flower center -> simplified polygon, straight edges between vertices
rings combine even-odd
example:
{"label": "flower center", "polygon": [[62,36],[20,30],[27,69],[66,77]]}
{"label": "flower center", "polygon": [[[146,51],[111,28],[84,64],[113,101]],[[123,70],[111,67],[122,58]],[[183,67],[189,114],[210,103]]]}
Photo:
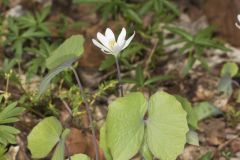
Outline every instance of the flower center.
{"label": "flower center", "polygon": [[116,41],[114,40],[110,40],[109,43],[109,47],[112,49],[116,43]]}

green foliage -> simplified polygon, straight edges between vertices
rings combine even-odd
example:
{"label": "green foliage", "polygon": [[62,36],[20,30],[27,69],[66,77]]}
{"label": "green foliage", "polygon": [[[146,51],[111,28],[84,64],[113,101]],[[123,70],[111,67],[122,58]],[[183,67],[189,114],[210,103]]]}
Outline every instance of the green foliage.
{"label": "green foliage", "polygon": [[212,27],[208,27],[199,31],[194,35],[193,35],[185,30],[177,27],[167,27],[168,30],[173,33],[179,35],[179,39],[174,40],[169,44],[179,44],[179,43],[183,44],[183,46],[179,51],[180,54],[183,54],[188,53],[188,59],[186,64],[182,71],[182,76],[186,76],[196,61],[196,60],[200,61],[203,67],[208,70],[209,68],[206,60],[203,55],[205,50],[210,48],[223,50],[224,51],[230,51],[228,48],[224,47],[223,43],[222,43],[217,40],[213,38],[213,34],[212,33],[213,29]]}
{"label": "green foliage", "polygon": [[223,77],[228,76],[233,77],[237,75],[239,69],[236,63],[232,62],[228,62],[226,63],[225,63],[221,70],[221,77]]}
{"label": "green foliage", "polygon": [[131,93],[123,98],[119,98],[109,105],[109,109],[106,121],[106,132],[107,146],[109,146],[112,155],[114,160],[124,160],[132,158],[139,150],[141,146],[144,134],[144,122],[143,118],[147,109],[147,102],[142,93]]}
{"label": "green foliage", "polygon": [[0,145],[0,159],[3,160],[7,160],[6,155],[5,157],[6,150],[4,146]]}
{"label": "green foliage", "polygon": [[140,66],[137,66],[135,73],[135,79],[131,80],[132,79],[123,79],[122,82],[127,83],[131,83],[135,85],[133,86],[132,90],[137,90],[141,89],[145,87],[152,87],[151,85],[159,81],[165,81],[173,78],[171,77],[173,76],[164,75],[166,76],[155,76],[151,78],[147,79],[145,79],[144,74],[144,72]]}
{"label": "green foliage", "polygon": [[26,52],[27,50],[31,56],[32,55],[34,58],[31,59],[26,65],[28,68],[27,75],[29,80],[32,76],[33,76],[37,74],[43,75],[46,71],[47,68],[46,63],[46,59],[48,59],[51,55],[54,50],[57,46],[57,44],[53,43],[54,44],[50,44],[46,41],[42,39],[41,38],[38,48],[32,47],[34,48],[26,48]]}
{"label": "green foliage", "polygon": [[[131,93],[123,98],[119,98],[110,104],[106,122],[106,141],[109,148],[114,159],[122,160],[129,159],[132,157],[139,151],[144,139],[144,135],[146,135],[147,143],[148,147],[152,154],[158,158],[167,160],[174,159],[181,153],[186,142],[186,134],[188,130],[186,116],[186,112],[182,108],[181,104],[172,96],[164,92],[158,92],[151,97],[148,103],[142,93],[137,92],[135,93]],[[144,118],[147,113],[148,117],[145,121]]]}
{"label": "green foliage", "polygon": [[213,153],[209,151],[210,152],[208,152],[202,156],[199,160],[213,160]]}
{"label": "green foliage", "polygon": [[83,154],[77,154],[72,156],[71,155],[71,160],[90,160],[90,159],[87,155]]}
{"label": "green foliage", "polygon": [[[126,67],[131,68],[131,62],[130,64],[131,58],[140,53],[141,53],[141,51],[146,49],[146,46],[140,43],[134,42],[136,43],[131,43],[131,45],[122,52],[119,58],[120,62],[126,66]],[[109,56],[104,60],[103,60],[99,68],[100,71],[103,71],[108,69],[114,65],[115,64],[115,60],[114,56]]]}
{"label": "green foliage", "polygon": [[218,85],[218,91],[221,92],[222,92],[230,96],[231,95],[233,91],[232,83],[232,79],[229,75],[227,76],[221,77],[219,82]]}
{"label": "green foliage", "polygon": [[170,11],[171,12],[176,15],[179,15],[179,11],[176,5],[169,0],[148,0],[148,1],[144,3],[146,4],[141,5],[141,9],[140,7],[139,13],[140,15],[144,15],[149,11],[155,11],[158,15],[162,13],[166,13]]}
{"label": "green foliage", "polygon": [[42,81],[39,87],[39,94],[40,96],[44,93],[47,88],[48,84],[49,85],[51,80],[57,75],[64,70],[71,67],[72,65],[76,60],[76,58],[71,59],[67,60],[67,61],[56,68],[49,73],[45,77]]}
{"label": "green foliage", "polygon": [[11,103],[5,107],[2,105],[1,104],[0,111],[0,145],[4,145],[5,146],[10,143],[11,144],[15,144],[16,142],[16,138],[15,138],[18,133],[20,133],[21,132],[17,129],[11,126],[8,125],[10,124],[19,121],[18,116],[19,116],[23,113],[24,109],[25,108],[20,107],[16,107],[17,103],[15,102],[13,103]]}
{"label": "green foliage", "polygon": [[188,144],[199,146],[199,141],[197,132],[193,131],[194,130],[189,130],[187,134],[187,140],[186,140]]}
{"label": "green foliage", "polygon": [[239,111],[236,109],[232,107],[227,112],[226,114],[225,112],[225,117],[229,126],[232,127],[236,127],[240,122],[240,111]]}
{"label": "green foliage", "polygon": [[153,155],[149,149],[147,142],[146,135],[145,135],[143,144],[142,144],[140,152],[144,159],[145,160],[152,160],[153,159]]}
{"label": "green foliage", "polygon": [[230,96],[232,94],[233,90],[232,82],[232,78],[237,75],[239,67],[238,69],[238,67],[236,63],[230,62],[226,62],[228,63],[225,63],[221,70],[221,76],[218,86],[218,91],[221,92],[222,92]]}
{"label": "green foliage", "polygon": [[187,117],[188,125],[193,129],[197,129],[198,127],[198,119],[196,114],[192,107],[191,103],[185,98],[184,98],[180,96],[177,95],[175,96],[176,98],[181,104],[183,108],[187,113]]}
{"label": "green foliage", "polygon": [[4,46],[6,46],[11,45],[17,59],[20,60],[24,50],[25,50],[26,46],[26,42],[33,44],[37,43],[37,38],[41,38],[50,36],[50,33],[47,26],[46,17],[48,16],[49,12],[49,8],[45,8],[41,13],[37,12],[34,14],[27,12],[24,16],[16,17],[9,17],[7,21],[7,28],[8,32],[3,32],[2,34],[6,36],[6,41],[4,42]]}
{"label": "green foliage", "polygon": [[40,122],[36,125],[28,136],[28,148],[30,149],[33,158],[43,158],[47,156],[53,148],[57,145],[52,160],[64,160],[65,140],[70,131],[68,130],[70,129],[65,129],[63,132],[63,128],[60,122],[54,117],[47,117]]}
{"label": "green foliage", "polygon": [[79,58],[83,53],[83,49],[84,39],[82,35],[76,35],[72,36],[66,40],[53,52],[49,58],[47,58],[46,62],[46,66],[51,70],[55,68],[63,63],[67,60],[75,58]]}
{"label": "green foliage", "polygon": [[106,129],[106,123],[101,127],[100,132],[100,148],[103,150],[106,160],[113,160],[113,158],[112,158],[110,150],[107,144]]}
{"label": "green foliage", "polygon": [[222,114],[222,112],[217,108],[215,106],[208,102],[203,102],[196,104],[196,105],[193,109],[197,116],[198,120],[198,121],[202,120],[211,116],[214,116]]}
{"label": "green foliage", "polygon": [[108,20],[110,18],[116,18],[119,14],[119,13],[127,19],[128,19],[141,25],[142,21],[140,17],[135,11],[136,7],[133,5],[126,2],[128,1],[124,0],[103,0],[99,1],[93,0],[75,0],[72,2],[80,4],[83,3],[95,3],[93,4],[97,5],[97,9],[102,16],[102,17],[104,20]]}

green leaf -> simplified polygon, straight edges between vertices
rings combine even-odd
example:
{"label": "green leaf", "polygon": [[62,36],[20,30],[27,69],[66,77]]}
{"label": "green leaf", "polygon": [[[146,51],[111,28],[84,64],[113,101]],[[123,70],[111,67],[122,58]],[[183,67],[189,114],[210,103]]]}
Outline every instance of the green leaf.
{"label": "green leaf", "polygon": [[194,107],[193,106],[194,112],[195,112],[197,116],[199,121],[203,119],[208,118],[208,117],[217,115],[221,114],[221,111],[213,105],[208,102],[202,102],[198,104]]}
{"label": "green leaf", "polygon": [[83,154],[77,154],[72,156],[71,155],[71,160],[90,160],[90,159],[87,155]]}
{"label": "green leaf", "polygon": [[16,122],[18,121],[18,118],[17,117],[22,114],[25,109],[21,107],[16,107],[17,103],[15,102],[10,104],[0,112],[0,124],[4,124]]}
{"label": "green leaf", "polygon": [[149,85],[158,81],[164,81],[168,80],[173,79],[173,77],[168,75],[164,75],[162,76],[156,76],[151,78],[146,81],[145,81],[144,85]]}
{"label": "green leaf", "polygon": [[106,124],[105,124],[101,127],[100,132],[100,148],[103,150],[105,158],[107,159],[105,160],[113,160],[111,155],[110,150],[107,145],[106,132]]}
{"label": "green leaf", "polygon": [[53,155],[53,156],[51,160],[64,160],[64,153],[65,145],[63,140],[60,140],[60,141],[57,146]]}
{"label": "green leaf", "polygon": [[176,99],[175,97],[171,95],[164,92],[158,92],[151,96],[150,99],[148,111],[147,130],[147,141],[149,148],[153,155],[160,159],[167,160],[172,160],[176,158],[183,150],[184,146],[186,142],[186,134],[188,131],[187,120],[186,118],[187,114],[183,109],[181,105]]}
{"label": "green leaf", "polygon": [[190,130],[187,134],[187,143],[193,145],[199,146],[199,141],[197,132],[196,132],[192,130]]}
{"label": "green leaf", "polygon": [[175,4],[171,2],[168,0],[163,0],[164,5],[167,7],[171,10],[172,10],[172,11],[175,15],[179,15],[180,13],[180,12]]}
{"label": "green leaf", "polygon": [[50,69],[50,70],[55,68],[63,63],[67,60],[75,58],[79,58],[83,53],[83,49],[84,49],[83,45],[84,43],[84,39],[82,35],[77,35],[73,36],[64,41],[63,44],[62,44],[53,52],[49,58],[47,58],[46,63],[47,68]]}
{"label": "green leaf", "polygon": [[114,56],[109,56],[104,60],[102,61],[100,66],[99,69],[101,71],[105,70],[109,68],[114,65],[115,61],[115,60]]}
{"label": "green leaf", "polygon": [[181,72],[181,75],[184,77],[187,75],[192,68],[196,60],[192,55],[190,55],[187,60],[187,62]]}
{"label": "green leaf", "polygon": [[0,145],[0,159],[3,160],[8,160],[6,156],[5,157],[6,149],[4,146]]}
{"label": "green leaf", "polygon": [[9,126],[4,125],[0,125],[0,143],[4,145],[5,146],[10,143],[11,144],[16,144],[16,134],[20,133],[21,132],[17,129]]}
{"label": "green leaf", "polygon": [[142,145],[140,152],[144,159],[145,160],[153,160],[153,156],[149,149],[148,144],[147,146],[147,142],[146,135],[145,135],[143,144]]}
{"label": "green leaf", "polygon": [[218,85],[218,90],[219,92],[223,92],[230,96],[231,95],[233,91],[232,83],[232,79],[229,75],[227,76],[221,77],[221,78]]}
{"label": "green leaf", "polygon": [[187,119],[188,123],[193,129],[197,129],[198,127],[198,121],[197,116],[193,109],[191,104],[187,99],[177,95],[175,96],[176,98],[181,104],[183,108],[187,113]]}
{"label": "green leaf", "polygon": [[137,82],[139,86],[143,87],[144,85],[144,79],[145,81],[143,71],[141,67],[139,66],[137,66],[136,71],[136,82]]}
{"label": "green leaf", "polygon": [[41,96],[45,91],[50,83],[51,80],[57,75],[64,70],[71,67],[72,66],[72,62],[73,63],[78,59],[74,58],[72,59],[67,60],[65,63],[64,63],[50,72],[50,73],[47,74],[41,82],[39,88],[39,96]]}
{"label": "green leaf", "polygon": [[222,77],[227,76],[235,77],[233,76],[237,75],[239,69],[236,63],[232,62],[227,62],[229,63],[225,63],[221,71],[221,75]]}
{"label": "green leaf", "polygon": [[202,156],[199,160],[213,160],[213,153],[210,151],[208,152]]}
{"label": "green leaf", "polygon": [[28,148],[30,149],[33,158],[42,158],[48,155],[48,154],[53,148],[60,139],[60,138],[62,131],[62,127],[60,122],[54,117],[49,117],[44,119],[35,126],[27,138],[28,140]]}
{"label": "green leaf", "polygon": [[135,93],[131,93],[123,97],[119,98],[110,104],[106,122],[107,143],[109,147],[114,160],[124,160],[131,159],[139,150],[141,146],[144,134],[144,122],[143,118],[146,112],[147,108],[147,103],[142,93],[137,92]]}
{"label": "green leaf", "polygon": [[125,9],[124,12],[125,16],[126,16],[133,21],[135,21],[137,23],[141,24],[142,22],[142,21],[138,14],[133,10],[129,8]]}
{"label": "green leaf", "polygon": [[65,144],[65,140],[70,132],[70,129],[65,129],[62,134],[61,137],[61,139],[56,148],[53,155],[52,160],[64,160]]}
{"label": "green leaf", "polygon": [[191,33],[189,33],[185,30],[180,28],[174,27],[167,27],[167,28],[169,31],[179,35],[185,39],[191,42],[193,41],[193,35],[192,37]]}

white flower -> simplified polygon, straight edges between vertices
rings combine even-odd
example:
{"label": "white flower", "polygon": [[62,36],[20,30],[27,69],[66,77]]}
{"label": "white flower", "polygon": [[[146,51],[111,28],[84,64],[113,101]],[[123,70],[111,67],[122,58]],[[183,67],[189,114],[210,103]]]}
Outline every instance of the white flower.
{"label": "white flower", "polygon": [[97,37],[98,41],[94,39],[92,39],[93,44],[100,48],[103,52],[107,54],[111,54],[115,56],[118,56],[119,53],[129,45],[133,38],[135,34],[135,31],[132,36],[126,40],[125,41],[126,35],[126,29],[124,28],[122,28],[122,30],[117,39],[117,41],[116,42],[115,36],[111,29],[107,28],[104,35],[99,32],[97,33]]}
{"label": "white flower", "polygon": [[235,23],[236,27],[238,27],[240,30],[240,14],[237,16],[238,22]]}

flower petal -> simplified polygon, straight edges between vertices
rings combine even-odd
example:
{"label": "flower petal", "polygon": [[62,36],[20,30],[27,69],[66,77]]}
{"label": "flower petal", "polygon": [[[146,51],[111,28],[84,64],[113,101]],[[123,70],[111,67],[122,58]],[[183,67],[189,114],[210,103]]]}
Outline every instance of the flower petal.
{"label": "flower petal", "polygon": [[109,46],[109,41],[104,35],[99,32],[97,34],[97,38],[104,46],[110,50],[111,50]]}
{"label": "flower petal", "polygon": [[115,35],[114,34],[110,28],[107,28],[105,32],[105,36],[108,40],[109,41],[114,41],[112,40],[117,41],[115,39]]}
{"label": "flower petal", "polygon": [[123,46],[125,42],[126,34],[126,29],[124,28],[122,28],[122,30],[118,37],[117,42],[117,43],[119,46]]}
{"label": "flower petal", "polygon": [[240,25],[237,23],[235,23],[235,26],[240,29]]}
{"label": "flower petal", "polygon": [[107,54],[112,54],[112,53],[107,51],[103,49],[101,49],[101,51]]}
{"label": "flower petal", "polygon": [[110,50],[96,40],[94,39],[92,39],[93,44],[101,49],[102,49],[108,52],[112,52]]}
{"label": "flower petal", "polygon": [[121,49],[125,49],[130,43],[134,37],[135,35],[135,30],[133,34],[130,38],[127,39],[123,48]]}
{"label": "flower petal", "polygon": [[120,52],[122,52],[120,51],[124,48],[123,47],[118,45],[117,43],[115,46],[114,44],[112,51],[114,54],[118,54]]}
{"label": "flower petal", "polygon": [[240,23],[240,14],[239,15],[238,13],[237,18]]}

